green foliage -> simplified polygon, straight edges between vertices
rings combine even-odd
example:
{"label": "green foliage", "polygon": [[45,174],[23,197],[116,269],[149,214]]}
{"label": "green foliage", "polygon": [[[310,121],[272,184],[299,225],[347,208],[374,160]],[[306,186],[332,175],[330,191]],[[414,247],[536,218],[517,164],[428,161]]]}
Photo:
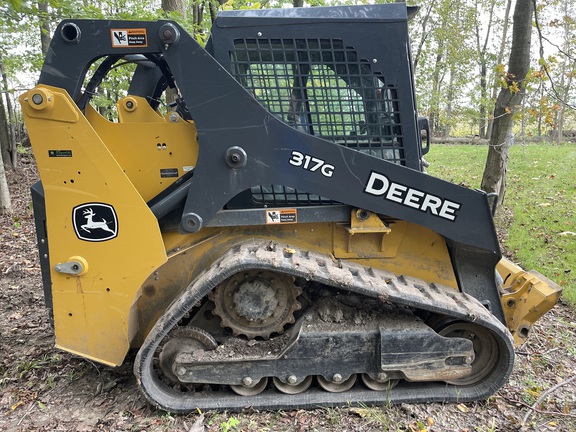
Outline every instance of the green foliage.
{"label": "green foliage", "polygon": [[[534,269],[553,280],[564,288],[563,299],[576,305],[576,210],[576,182],[573,169],[576,164],[576,144],[565,144],[560,146],[540,145],[516,145],[512,147],[508,170],[508,184],[504,206],[497,214],[496,223],[507,232],[503,242],[505,253],[518,262],[526,269]],[[428,170],[431,174],[471,188],[479,187],[486,157],[487,146],[470,146],[438,145],[433,147],[426,159],[432,163]]]}
{"label": "green foliage", "polygon": [[[109,120],[117,120],[117,114],[115,105],[117,101],[127,95],[128,87],[130,82],[129,77],[133,75],[136,66],[134,63],[118,62],[114,67],[107,75],[98,88],[97,92],[92,99],[93,104],[103,116]],[[97,61],[91,68],[88,75],[88,80],[101,62]]]}
{"label": "green foliage", "polygon": [[14,10],[18,11],[21,9],[22,5],[22,0],[9,0],[8,3]]}
{"label": "green foliage", "polygon": [[[502,65],[502,72],[495,71],[502,34],[505,3],[492,0],[409,0],[408,4],[420,6],[420,10],[409,26],[414,50],[419,53],[415,80],[417,88],[420,114],[430,116],[437,131],[449,126],[454,134],[469,134],[469,124],[474,125],[474,134],[482,117],[487,121],[494,105],[492,93],[480,93],[479,64],[486,64],[488,85],[495,81],[498,74],[504,73],[506,66]],[[43,61],[38,42],[41,22],[47,19],[51,32],[63,18],[130,19],[146,20],[175,19],[194,36],[201,45],[207,41],[211,26],[209,4],[219,9],[251,9],[292,6],[292,0],[271,1],[267,0],[230,0],[222,5],[219,1],[183,0],[185,13],[162,11],[159,0],[46,0],[49,12],[42,12],[37,0],[9,0],[0,6],[0,51],[3,55],[11,90],[32,86],[38,75]],[[557,103],[555,95],[550,94],[551,83],[544,74],[530,86],[529,92],[535,94],[543,87],[538,97],[527,97],[522,114],[527,132],[537,134],[556,127],[559,109],[552,109]],[[576,24],[574,6],[565,0],[539,3],[539,18],[543,31],[562,41],[561,49],[573,57],[576,44]],[[575,67],[555,50],[533,66],[538,74],[545,70],[555,79],[557,92],[568,99],[576,97],[570,83]],[[337,4],[370,3],[366,0],[309,0],[304,5],[310,7]],[[565,129],[576,129],[576,115],[573,110],[566,113]],[[488,11],[494,10],[490,28],[487,24]],[[116,93],[111,81],[106,90]],[[549,110],[542,102],[543,95],[547,97]],[[485,39],[486,49],[478,52]],[[112,109],[101,101],[106,110]],[[387,3],[393,0],[378,0]]]}
{"label": "green foliage", "polygon": [[[507,244],[527,267],[532,267],[551,278],[564,287],[563,297],[576,305],[576,250],[574,246],[576,239],[576,185],[573,169],[576,164],[576,147],[571,144],[557,147],[530,146],[516,151],[516,156],[513,162],[516,172],[510,172],[509,184],[514,185],[516,205],[513,210],[515,223],[511,227]],[[517,173],[522,172],[531,174],[521,179]]]}
{"label": "green foliage", "polygon": [[240,421],[234,417],[230,417],[227,421],[225,421],[220,424],[221,430],[223,432],[231,432],[236,431]]}
{"label": "green foliage", "polygon": [[30,359],[25,359],[18,363],[17,367],[17,371],[19,375],[19,379],[23,379],[25,377],[30,373],[35,370],[52,367],[60,360],[60,356],[57,354],[52,355],[46,354],[40,358]]}
{"label": "green foliage", "polygon": [[[473,84],[471,71],[475,68],[476,57],[474,29],[479,21],[476,11],[476,3],[465,0],[459,0],[455,3],[449,0],[437,1],[430,0],[420,3],[421,11],[410,25],[411,36],[413,41],[422,43],[422,50],[419,54],[418,66],[416,70],[416,81],[420,113],[428,116],[433,120],[432,126],[435,131],[443,130],[447,123],[453,126],[451,117],[452,113],[462,111],[466,103],[464,95]],[[426,27],[424,30],[424,20],[426,20]]]}

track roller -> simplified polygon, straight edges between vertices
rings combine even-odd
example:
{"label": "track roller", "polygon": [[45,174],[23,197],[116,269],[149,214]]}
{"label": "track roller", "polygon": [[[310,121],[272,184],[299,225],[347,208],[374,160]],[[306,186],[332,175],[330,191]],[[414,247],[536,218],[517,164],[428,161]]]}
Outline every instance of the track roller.
{"label": "track roller", "polygon": [[329,392],[334,393],[339,393],[347,391],[352,388],[356,381],[356,374],[352,374],[347,379],[343,379],[343,377],[339,374],[334,374],[332,380],[328,380],[321,375],[317,376],[319,386],[323,389]]}
{"label": "track roller", "polygon": [[[294,376],[288,377],[287,382],[283,382],[279,377],[273,377],[273,382],[276,388],[280,391],[285,394],[293,395],[297,394],[302,393],[307,390],[310,386],[314,377],[308,376],[303,380],[299,383],[297,383]],[[289,382],[294,380],[294,383]]]}
{"label": "track roller", "polygon": [[230,385],[231,389],[237,394],[243,396],[254,396],[260,394],[266,387],[268,383],[268,378],[264,377],[256,382],[252,382],[252,378],[247,377],[243,379],[244,385]]}
{"label": "track roller", "polygon": [[361,378],[366,387],[374,391],[385,391],[390,390],[396,386],[399,382],[399,380],[386,378],[384,379],[374,379],[368,374],[365,373],[361,375]]}

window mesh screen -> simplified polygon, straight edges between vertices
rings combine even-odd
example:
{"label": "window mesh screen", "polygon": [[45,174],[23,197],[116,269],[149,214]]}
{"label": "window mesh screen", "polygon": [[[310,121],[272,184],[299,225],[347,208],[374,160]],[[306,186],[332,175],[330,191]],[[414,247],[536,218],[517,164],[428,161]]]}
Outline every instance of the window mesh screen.
{"label": "window mesh screen", "polygon": [[[301,131],[368,154],[400,164],[404,164],[404,154],[402,144],[402,134],[397,92],[394,87],[386,84],[383,76],[373,72],[367,60],[359,59],[354,48],[345,47],[341,39],[236,39],[231,57],[231,69],[237,80],[272,114],[285,123]],[[253,199],[266,205],[308,205],[329,204],[329,200],[281,186],[258,186],[252,189]]]}

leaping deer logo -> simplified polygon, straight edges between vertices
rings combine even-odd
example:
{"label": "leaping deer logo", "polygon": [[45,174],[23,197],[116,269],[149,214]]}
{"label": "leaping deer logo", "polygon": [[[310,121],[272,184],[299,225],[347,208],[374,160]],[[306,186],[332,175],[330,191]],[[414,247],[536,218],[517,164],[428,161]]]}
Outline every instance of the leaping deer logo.
{"label": "leaping deer logo", "polygon": [[118,235],[118,220],[116,212],[112,205],[104,203],[96,203],[93,202],[81,204],[73,208],[72,217],[74,230],[78,239],[91,242],[100,242],[115,239]]}
{"label": "leaping deer logo", "polygon": [[110,233],[115,234],[115,231],[108,227],[108,223],[105,218],[101,218],[102,220],[98,222],[93,220],[95,214],[91,207],[83,211],[84,218],[88,221],[86,224],[81,225],[81,229],[91,234],[91,229],[101,229]]}

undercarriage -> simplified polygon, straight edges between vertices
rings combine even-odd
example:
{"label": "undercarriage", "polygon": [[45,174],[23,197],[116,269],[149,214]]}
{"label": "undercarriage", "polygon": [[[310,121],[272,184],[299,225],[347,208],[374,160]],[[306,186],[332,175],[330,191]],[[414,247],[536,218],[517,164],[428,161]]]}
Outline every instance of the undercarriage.
{"label": "undercarriage", "polygon": [[340,260],[318,253],[262,240],[238,245],[220,258],[211,268],[192,283],[156,324],[136,358],[135,371],[143,391],[154,405],[172,412],[187,412],[196,408],[239,410],[244,408],[271,409],[393,402],[468,401],[486,397],[505,382],[512,369],[514,357],[512,340],[504,326],[474,298],[449,288]]}

